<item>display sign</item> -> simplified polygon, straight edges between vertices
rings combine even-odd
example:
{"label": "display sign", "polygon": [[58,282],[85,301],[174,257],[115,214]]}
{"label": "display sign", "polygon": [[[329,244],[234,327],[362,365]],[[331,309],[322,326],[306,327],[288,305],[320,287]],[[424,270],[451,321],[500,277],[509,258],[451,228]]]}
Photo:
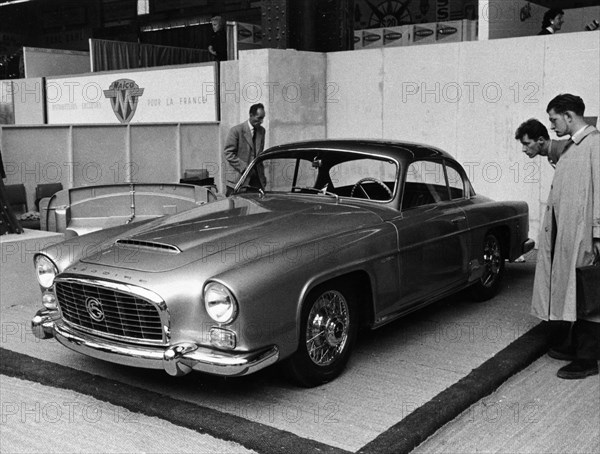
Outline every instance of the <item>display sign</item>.
{"label": "display sign", "polygon": [[413,25],[402,25],[404,26],[392,27],[383,29],[383,43],[384,47],[403,46],[410,45],[412,39]]}
{"label": "display sign", "polygon": [[477,18],[478,10],[478,0],[420,0],[416,1],[404,0],[354,0],[354,26],[355,30],[375,28],[389,28],[404,25],[467,19],[473,20]]}
{"label": "display sign", "polygon": [[456,21],[437,22],[436,41],[439,42],[459,42],[464,40],[464,33],[463,29],[465,20],[460,20]]}
{"label": "display sign", "polygon": [[119,71],[100,73],[64,78],[46,78],[46,107],[48,124],[104,124],[127,123],[172,123],[217,121],[217,92],[214,62],[201,64],[137,71]]}
{"label": "display sign", "polygon": [[362,48],[374,48],[383,46],[383,29],[370,29],[368,30],[364,30],[362,40],[363,38]]}
{"label": "display sign", "polygon": [[414,25],[412,35],[412,44],[428,44],[436,42],[437,24],[435,23],[428,23],[426,24],[422,24]]}

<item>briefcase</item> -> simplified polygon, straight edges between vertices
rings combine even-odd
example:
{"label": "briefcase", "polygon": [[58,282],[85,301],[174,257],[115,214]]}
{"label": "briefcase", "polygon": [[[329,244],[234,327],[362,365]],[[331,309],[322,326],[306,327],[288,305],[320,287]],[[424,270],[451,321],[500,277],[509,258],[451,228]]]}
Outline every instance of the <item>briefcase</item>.
{"label": "briefcase", "polygon": [[595,264],[576,268],[576,290],[577,312],[577,318],[584,318],[592,316],[600,316],[600,261]]}

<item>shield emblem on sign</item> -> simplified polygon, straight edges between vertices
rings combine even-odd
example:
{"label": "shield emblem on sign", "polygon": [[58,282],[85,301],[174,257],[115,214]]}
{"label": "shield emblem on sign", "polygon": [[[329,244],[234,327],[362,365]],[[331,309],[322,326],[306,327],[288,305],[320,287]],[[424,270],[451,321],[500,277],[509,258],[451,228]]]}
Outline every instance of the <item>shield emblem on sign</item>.
{"label": "shield emblem on sign", "polygon": [[121,123],[129,123],[133,117],[137,108],[138,100],[144,93],[144,89],[139,87],[132,79],[120,79],[112,82],[108,90],[104,90],[104,94],[106,98],[110,99],[111,105],[115,114]]}

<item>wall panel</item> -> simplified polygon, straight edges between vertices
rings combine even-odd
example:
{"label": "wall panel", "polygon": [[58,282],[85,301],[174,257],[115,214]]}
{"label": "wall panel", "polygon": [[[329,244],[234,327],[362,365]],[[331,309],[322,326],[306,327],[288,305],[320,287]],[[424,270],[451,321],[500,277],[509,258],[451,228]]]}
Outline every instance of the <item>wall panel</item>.
{"label": "wall panel", "polygon": [[33,209],[35,187],[42,183],[62,183],[64,188],[106,184],[126,183],[130,181],[145,182],[162,182],[177,183],[183,176],[183,170],[190,168],[207,168],[217,184],[220,169],[217,163],[220,158],[219,127],[218,123],[184,124],[131,126],[121,125],[43,126],[6,126],[1,129],[0,146],[7,175],[6,184],[25,184],[29,208]]}
{"label": "wall panel", "polygon": [[384,48],[383,102],[383,138],[397,140],[424,142],[445,148],[452,154],[455,150],[457,123],[457,90],[459,86],[458,67],[460,44],[440,44],[412,47]]}
{"label": "wall panel", "polygon": [[141,125],[131,127],[131,160],[133,167],[132,181],[140,182],[178,182],[180,171],[180,162],[177,126],[172,125]]}
{"label": "wall panel", "polygon": [[215,184],[219,185],[219,181],[221,172],[221,161],[222,151],[220,146],[219,129],[218,123],[213,124],[195,125],[181,125],[180,130],[181,157],[181,166],[182,174],[187,169],[206,169],[209,173],[209,177],[214,178]]}
{"label": "wall panel", "polygon": [[383,136],[383,86],[382,77],[384,69],[383,59],[384,55],[382,49],[369,51],[343,52],[327,54],[327,90],[326,94],[327,124],[327,137],[370,138],[379,138]]}
{"label": "wall panel", "polygon": [[531,236],[536,239],[553,172],[545,158],[528,159],[521,151],[521,146],[513,137],[518,124],[534,116],[547,125],[546,104],[559,93],[569,92],[580,95],[587,104],[586,116],[597,117],[600,109],[600,88],[597,82],[600,78],[600,31],[495,40],[354,51],[328,54],[327,81],[338,84],[341,95],[337,104],[327,104],[327,136],[331,138],[348,137],[366,137],[423,142],[445,148],[463,163],[473,181],[476,191],[499,200],[526,200],[530,207]]}
{"label": "wall panel", "polygon": [[127,181],[125,173],[122,169],[126,168],[127,158],[127,126],[97,126],[91,125],[73,127],[73,174],[72,187],[122,183]]}
{"label": "wall panel", "polygon": [[28,209],[34,210],[35,189],[38,184],[55,183],[62,183],[63,187],[68,187],[72,171],[69,150],[69,127],[58,127],[44,128],[44,132],[40,135],[40,127],[3,127],[2,132],[2,141],[1,145],[2,157],[7,177],[4,184],[25,184],[28,201]]}

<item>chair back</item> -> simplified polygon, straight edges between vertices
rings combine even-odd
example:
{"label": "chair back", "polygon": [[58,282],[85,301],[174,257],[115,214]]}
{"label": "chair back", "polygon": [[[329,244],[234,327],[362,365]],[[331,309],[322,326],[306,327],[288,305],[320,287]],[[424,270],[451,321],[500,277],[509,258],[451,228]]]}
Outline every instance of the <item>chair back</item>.
{"label": "chair back", "polygon": [[35,200],[36,210],[39,211],[39,206],[40,200],[47,197],[51,197],[53,195],[57,192],[63,189],[62,183],[49,183],[45,184],[38,184],[35,191]]}
{"label": "chair back", "polygon": [[28,210],[26,192],[24,184],[12,184],[8,185],[5,185],[5,194],[9,204],[12,210],[15,215],[26,213]]}

